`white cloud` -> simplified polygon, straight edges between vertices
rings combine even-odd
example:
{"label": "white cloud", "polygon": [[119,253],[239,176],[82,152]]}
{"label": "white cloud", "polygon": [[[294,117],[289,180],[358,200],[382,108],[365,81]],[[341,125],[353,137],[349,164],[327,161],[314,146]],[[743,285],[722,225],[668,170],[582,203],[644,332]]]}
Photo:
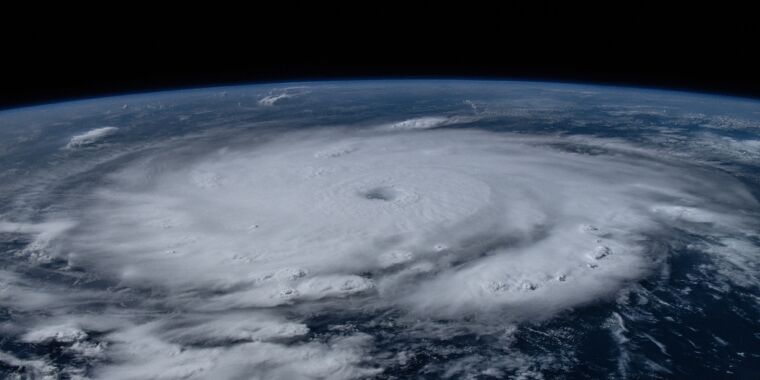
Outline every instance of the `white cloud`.
{"label": "white cloud", "polygon": [[[3,352],[0,352],[0,362],[12,367],[23,368],[28,376],[24,378],[36,379],[51,380],[60,378],[57,369],[51,364],[44,360],[39,359],[27,360],[18,358],[14,355]],[[22,377],[18,377],[18,379],[22,379]]]}
{"label": "white cloud", "polygon": [[308,89],[304,87],[290,87],[288,88],[284,88],[279,90],[271,91],[269,95],[265,96],[258,101],[258,104],[264,106],[273,106],[277,103],[283,100],[292,98],[300,96],[309,93]]}
{"label": "white cloud", "polygon": [[252,342],[228,346],[210,347],[190,347],[177,345],[160,339],[161,331],[150,325],[143,325],[122,330],[109,336],[111,342],[110,357],[114,364],[97,370],[95,377],[105,379],[203,379],[211,378],[224,379],[244,378],[265,379],[313,379],[317,378],[344,379],[360,378],[379,373],[381,369],[363,367],[362,362],[367,359],[365,352],[372,339],[362,334],[336,338],[324,343],[313,342],[289,345],[261,342]]}
{"label": "white cloud", "polygon": [[193,316],[164,321],[156,333],[168,341],[183,344],[222,344],[231,342],[252,341],[272,341],[303,336],[310,331],[304,324],[291,322],[271,313],[261,313],[241,312]]}
{"label": "white cloud", "polygon": [[33,240],[25,246],[21,253],[25,256],[32,260],[40,262],[49,262],[54,254],[56,253],[55,248],[50,249],[50,242],[73,227],[74,223],[65,220],[61,220],[39,223],[19,223],[0,220],[0,233],[28,234],[34,236]]}
{"label": "white cloud", "polygon": [[423,117],[408,119],[384,125],[379,128],[381,130],[395,131],[414,130],[419,130],[430,129],[443,126],[471,122],[477,120],[477,117],[469,116],[427,116]]}
{"label": "white cloud", "polygon": [[93,129],[82,134],[73,136],[65,147],[67,149],[73,149],[80,148],[86,146],[91,145],[106,137],[114,134],[118,129],[117,127],[103,127],[99,128]]}
{"label": "white cloud", "polygon": [[87,338],[87,334],[78,327],[73,325],[49,325],[37,330],[31,331],[23,336],[23,340],[27,342],[40,343],[53,341],[67,343],[71,343],[83,340]]}
{"label": "white cloud", "polygon": [[[347,138],[337,141],[330,135],[294,135],[252,152],[236,152],[183,165],[154,178],[133,168],[114,174],[114,185],[100,190],[85,211],[85,222],[69,240],[68,250],[76,253],[72,260],[135,285],[166,287],[177,291],[200,288],[224,290],[198,308],[262,307],[341,297],[356,293],[377,292],[374,282],[379,284],[378,302],[392,304],[425,314],[446,312],[452,316],[474,310],[512,306],[516,317],[538,313],[547,318],[554,311],[592,301],[645,274],[651,264],[644,236],[660,231],[660,218],[678,211],[680,217],[706,222],[720,218],[731,220],[708,193],[696,199],[693,189],[710,188],[705,183],[723,183],[723,194],[742,202],[755,202],[739,184],[716,174],[714,178],[686,175],[678,164],[667,170],[657,160],[575,154],[550,149],[551,139],[536,139],[469,131],[439,131]],[[399,260],[391,274],[370,280],[360,274],[389,267],[388,258],[396,251],[409,252],[410,259]],[[431,276],[421,280],[399,274],[422,262],[432,263]],[[198,172],[225,179],[213,187],[201,186],[195,179]],[[277,272],[290,267],[302,275],[278,279]],[[320,155],[335,146],[340,155]],[[310,175],[315,167],[324,169],[318,177]],[[602,232],[582,230],[588,224]]]}
{"label": "white cloud", "polygon": [[275,104],[276,102],[293,97],[293,95],[292,94],[284,93],[280,93],[282,94],[270,95],[266,96],[259,100],[259,104],[262,105],[267,106],[271,106]]}
{"label": "white cloud", "polygon": [[429,117],[423,117],[411,119],[406,120],[390,124],[387,128],[391,129],[404,130],[427,129],[436,127],[444,124],[450,120],[446,117],[432,116]]}
{"label": "white cloud", "polygon": [[[78,199],[76,209],[41,223],[0,223],[0,233],[31,235],[42,253],[60,257],[109,284],[107,290],[76,291],[66,296],[7,272],[0,272],[0,302],[26,311],[52,304],[60,314],[82,314],[77,303],[116,299],[120,306],[95,316],[37,316],[23,325],[22,341],[65,343],[72,354],[98,359],[94,375],[103,378],[359,378],[382,370],[366,365],[375,343],[371,337],[347,328],[316,336],[306,320],[321,312],[390,310],[417,323],[419,334],[439,334],[431,319],[477,320],[481,329],[503,328],[504,324],[552,318],[562,311],[609,297],[655,270],[668,253],[648,243],[673,227],[717,237],[731,233],[736,239],[715,239],[723,249],[712,253],[725,277],[749,285],[758,271],[747,216],[734,210],[759,207],[746,188],[731,176],[610,140],[512,135],[470,130],[421,130],[452,122],[450,118],[431,117],[400,122],[401,127],[349,132],[325,130],[287,133],[252,149],[230,148],[221,153],[174,156],[171,149],[157,150],[110,173],[102,185]],[[562,150],[562,144],[599,148],[603,153],[592,155]],[[451,366],[453,373],[473,366],[476,358],[466,357]],[[495,363],[484,363],[483,372],[500,373]]]}

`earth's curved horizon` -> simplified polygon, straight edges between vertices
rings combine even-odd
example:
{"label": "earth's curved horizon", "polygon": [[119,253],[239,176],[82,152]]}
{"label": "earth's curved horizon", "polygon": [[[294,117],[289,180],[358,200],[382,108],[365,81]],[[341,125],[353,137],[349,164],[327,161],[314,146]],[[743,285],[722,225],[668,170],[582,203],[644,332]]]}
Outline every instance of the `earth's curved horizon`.
{"label": "earth's curved horizon", "polygon": [[755,378],[760,369],[760,100],[646,89],[544,82],[472,80],[374,80],[263,84],[171,91],[84,100],[0,111],[0,375],[8,378],[121,379],[256,379],[457,378],[487,379],[666,378]]}

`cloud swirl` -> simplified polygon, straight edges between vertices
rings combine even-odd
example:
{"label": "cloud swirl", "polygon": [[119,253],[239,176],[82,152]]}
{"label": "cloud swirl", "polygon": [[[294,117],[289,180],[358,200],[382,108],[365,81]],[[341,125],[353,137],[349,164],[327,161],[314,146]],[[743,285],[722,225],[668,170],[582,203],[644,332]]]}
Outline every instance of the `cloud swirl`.
{"label": "cloud swirl", "polygon": [[[108,379],[131,378],[227,378],[253,374],[261,378],[353,378],[383,373],[375,344],[382,338],[355,331],[335,331],[316,340],[307,319],[320,314],[392,312],[402,320],[432,321],[437,320],[464,321],[474,329],[487,329],[512,323],[550,319],[564,311],[614,296],[618,291],[659,269],[670,250],[658,241],[686,230],[715,235],[751,236],[751,218],[736,209],[757,210],[757,202],[742,184],[727,174],[639,148],[599,138],[569,139],[467,130],[417,130],[421,122],[407,123],[411,128],[325,129],[282,133],[252,148],[201,149],[190,159],[169,149],[141,156],[109,174],[96,188],[81,197],[76,214],[50,215],[51,221],[36,225],[5,222],[0,229],[38,234],[67,265],[106,280],[113,288],[91,290],[123,302],[94,316],[65,314],[40,318],[24,339],[35,342],[56,342],[79,355],[110,358],[93,372]],[[740,238],[733,246],[748,244]]]}

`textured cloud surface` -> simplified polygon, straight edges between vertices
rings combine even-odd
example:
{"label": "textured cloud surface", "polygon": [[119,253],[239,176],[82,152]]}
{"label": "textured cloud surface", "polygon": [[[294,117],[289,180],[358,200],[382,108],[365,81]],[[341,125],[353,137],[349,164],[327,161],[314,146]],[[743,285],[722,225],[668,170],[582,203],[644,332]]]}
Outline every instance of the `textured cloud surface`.
{"label": "textured cloud surface", "polygon": [[[113,185],[99,189],[83,213],[81,224],[67,240],[70,262],[112,275],[130,285],[165,287],[176,292],[217,289],[221,294],[197,300],[197,309],[225,309],[231,307],[266,307],[364,294],[380,303],[390,303],[420,314],[454,316],[495,308],[504,314],[550,316],[552,311],[590,301],[642,275],[661,253],[646,244],[648,235],[660,233],[670,216],[709,222],[737,205],[754,201],[739,185],[717,175],[687,171],[683,165],[667,165],[652,157],[602,157],[559,151],[551,147],[552,140],[530,139],[482,132],[442,131],[339,138],[336,134],[294,134],[250,151],[228,151],[191,162],[168,162],[166,157],[147,159],[112,175]],[[168,168],[156,174],[157,160]],[[721,183],[720,193],[712,186]]]}
{"label": "textured cloud surface", "polygon": [[96,128],[79,135],[73,136],[65,147],[65,148],[70,149],[74,149],[83,147],[88,145],[92,145],[102,139],[115,133],[119,129],[115,127],[103,127],[101,128]]}
{"label": "textured cloud surface", "polygon": [[[97,371],[105,378],[147,378],[161,367],[165,378],[206,376],[211,370],[225,378],[253,372],[268,378],[326,377],[351,378],[383,370],[364,363],[371,336],[342,335],[321,343],[281,344],[306,337],[310,330],[302,321],[310,312],[350,306],[356,310],[391,310],[414,319],[480,319],[479,325],[551,318],[558,312],[607,297],[655,269],[668,251],[652,242],[678,223],[696,224],[719,223],[725,229],[742,230],[744,219],[732,210],[756,202],[742,186],[727,175],[705,171],[637,149],[590,139],[577,142],[576,149],[604,146],[608,154],[596,155],[562,149],[557,139],[458,130],[339,133],[327,130],[285,134],[253,149],[227,149],[180,161],[165,153],[143,158],[109,175],[105,184],[92,192],[77,218],[58,225],[77,224],[56,243],[69,264],[111,279],[126,287],[149,290],[163,307],[180,311],[183,318],[139,323],[110,334],[109,356],[120,364]],[[35,341],[85,342],[86,334],[72,322],[29,332],[25,339]],[[35,228],[8,224],[6,228]],[[237,341],[231,349],[220,345]]]}

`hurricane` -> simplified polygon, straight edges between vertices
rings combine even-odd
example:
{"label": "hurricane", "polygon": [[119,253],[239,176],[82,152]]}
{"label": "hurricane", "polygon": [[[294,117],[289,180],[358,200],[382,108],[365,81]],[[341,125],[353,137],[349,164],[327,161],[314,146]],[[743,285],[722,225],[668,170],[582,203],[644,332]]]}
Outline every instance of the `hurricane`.
{"label": "hurricane", "polygon": [[[758,342],[759,212],[756,183],[743,174],[757,162],[751,138],[717,137],[707,133],[685,139],[686,129],[651,132],[652,125],[694,116],[671,106],[662,113],[655,100],[647,105],[585,106],[590,91],[613,90],[539,87],[540,97],[521,85],[503,85],[510,93],[465,83],[414,85],[424,94],[403,95],[409,84],[310,85],[282,88],[242,88],[149,98],[118,99],[82,111],[89,119],[64,114],[65,125],[40,121],[46,128],[64,130],[59,138],[30,140],[47,160],[8,168],[4,177],[0,235],[5,253],[0,278],[0,305],[3,309],[1,361],[18,378],[193,379],[505,378],[569,378],[602,375],[612,378],[681,376],[688,372],[689,363],[675,356],[676,342],[700,352],[743,345],[741,357],[758,364]],[[705,322],[685,322],[692,317],[713,318],[701,297],[745,300],[727,307],[756,334],[742,344],[710,333],[711,348],[696,349],[705,342],[664,327],[670,323],[703,331]],[[592,371],[586,358],[602,347],[611,347]],[[737,150],[720,149],[732,142],[746,148],[748,154],[718,162]],[[591,125],[601,113],[610,127],[577,131],[573,127]],[[2,162],[25,153],[8,144]],[[611,133],[626,128],[654,140]],[[454,100],[430,106],[437,93]],[[11,123],[32,117],[0,114]],[[355,91],[370,97],[352,101]],[[246,117],[229,119],[230,109]],[[720,354],[705,361],[719,364]],[[750,137],[760,124],[750,124]]]}

